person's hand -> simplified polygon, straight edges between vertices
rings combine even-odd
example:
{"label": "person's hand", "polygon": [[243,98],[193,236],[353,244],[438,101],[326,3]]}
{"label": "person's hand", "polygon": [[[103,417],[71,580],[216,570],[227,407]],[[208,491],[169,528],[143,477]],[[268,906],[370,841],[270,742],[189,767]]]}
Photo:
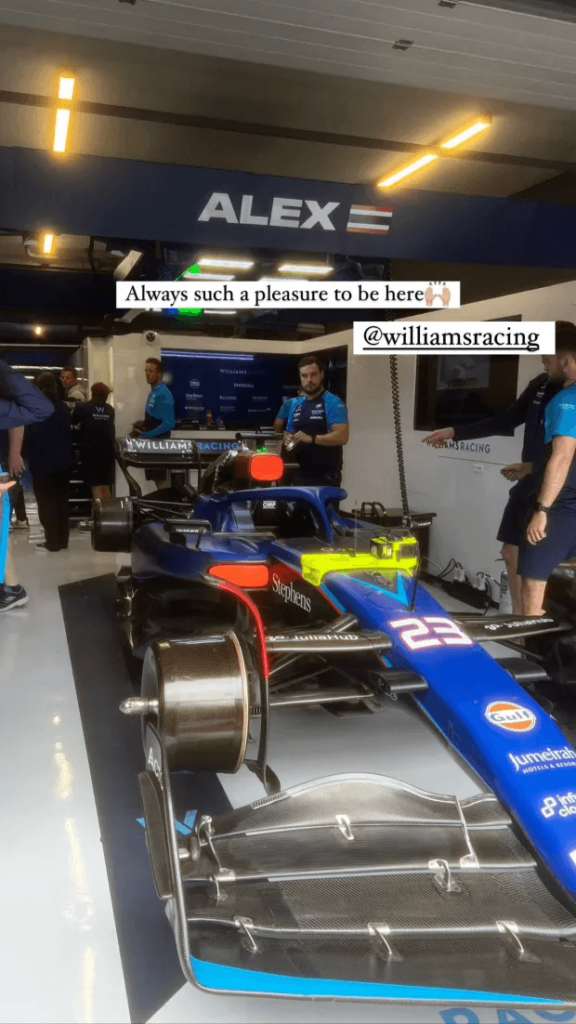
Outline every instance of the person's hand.
{"label": "person's hand", "polygon": [[301,431],[298,431],[294,436],[294,444],[300,443],[311,444],[313,441],[313,437]]}
{"label": "person's hand", "polygon": [[0,480],[0,493],[3,493],[8,490],[15,485],[16,481],[14,480],[10,480],[2,483]]}
{"label": "person's hand", "polygon": [[11,476],[15,478],[23,474],[24,472],[24,463],[20,454],[10,454],[8,460],[8,470]]}
{"label": "person's hand", "polygon": [[528,526],[526,535],[529,543],[535,545],[546,537],[547,515],[545,512],[537,512],[532,517]]}
{"label": "person's hand", "polygon": [[137,438],[141,435],[141,430],[138,428],[133,426],[133,428],[130,434],[130,438]]}
{"label": "person's hand", "polygon": [[501,474],[509,481],[519,481],[531,475],[532,465],[531,463],[514,463],[506,466],[501,470]]}
{"label": "person's hand", "polygon": [[423,439],[423,443],[427,444],[434,447],[444,447],[446,441],[453,439],[454,435],[454,430],[452,427],[448,427],[435,431]]}

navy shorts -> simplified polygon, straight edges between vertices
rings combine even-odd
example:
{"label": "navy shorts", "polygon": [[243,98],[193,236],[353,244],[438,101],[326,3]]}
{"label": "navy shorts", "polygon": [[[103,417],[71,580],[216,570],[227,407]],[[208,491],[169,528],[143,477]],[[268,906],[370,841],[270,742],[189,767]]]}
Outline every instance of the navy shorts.
{"label": "navy shorts", "polygon": [[539,580],[546,581],[557,566],[568,559],[576,557],[576,510],[571,514],[565,511],[556,513],[552,512],[547,515],[546,537],[535,545],[529,544],[526,540],[522,541],[519,552],[518,573],[523,577]]}
{"label": "navy shorts", "polygon": [[508,501],[505,507],[497,536],[499,542],[519,547],[522,541],[530,512],[535,500],[534,489],[534,482],[530,478],[518,482],[510,491]]}
{"label": "navy shorts", "polygon": [[[167,482],[167,471],[159,467],[145,469],[145,479],[148,481],[162,481]],[[157,436],[152,440],[163,440],[171,437],[171,431],[162,435]]]}

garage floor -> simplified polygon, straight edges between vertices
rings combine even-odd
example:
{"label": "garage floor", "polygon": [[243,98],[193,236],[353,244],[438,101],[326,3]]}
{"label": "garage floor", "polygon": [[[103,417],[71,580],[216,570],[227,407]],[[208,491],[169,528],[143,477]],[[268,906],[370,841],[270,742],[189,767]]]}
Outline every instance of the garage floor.
{"label": "garage floor", "polygon": [[[72,531],[70,551],[56,554],[38,553],[33,543],[41,538],[37,524],[31,532],[11,534],[21,580],[30,594],[30,605],[1,616],[0,637],[4,717],[2,767],[4,779],[3,884],[1,892],[0,913],[6,925],[7,947],[3,962],[1,1017],[2,1022],[129,1022],[125,954],[122,958],[94,793],[97,778],[91,776],[58,587],[115,572],[125,557],[93,553],[89,536]],[[320,710],[284,711],[274,717],[270,761],[285,786],[337,771],[369,770],[391,775],[427,789],[466,797],[479,790],[476,781],[450,757],[424,722],[402,706],[362,722],[333,719]],[[451,1007],[428,1008],[225,998],[208,995],[177,984],[174,991],[149,1019],[160,1024],[213,1021],[392,1022],[471,1024],[478,1022],[576,1020],[576,1014],[554,1015],[491,1009],[473,1011]],[[245,770],[219,780],[233,806],[263,796],[258,781]],[[73,646],[92,643],[97,623],[81,620]],[[107,741],[106,722],[100,722],[103,749]],[[146,966],[147,975],[154,978],[154,957]],[[97,669],[88,686],[100,686]]]}

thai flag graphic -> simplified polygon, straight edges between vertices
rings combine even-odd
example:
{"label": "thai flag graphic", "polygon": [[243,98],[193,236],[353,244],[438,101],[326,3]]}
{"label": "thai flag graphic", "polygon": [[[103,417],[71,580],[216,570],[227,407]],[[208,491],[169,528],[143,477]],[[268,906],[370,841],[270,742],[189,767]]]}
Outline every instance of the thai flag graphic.
{"label": "thai flag graphic", "polygon": [[352,205],[350,211],[346,230],[349,232],[356,232],[386,234],[389,230],[392,213],[392,208],[380,206],[356,205]]}

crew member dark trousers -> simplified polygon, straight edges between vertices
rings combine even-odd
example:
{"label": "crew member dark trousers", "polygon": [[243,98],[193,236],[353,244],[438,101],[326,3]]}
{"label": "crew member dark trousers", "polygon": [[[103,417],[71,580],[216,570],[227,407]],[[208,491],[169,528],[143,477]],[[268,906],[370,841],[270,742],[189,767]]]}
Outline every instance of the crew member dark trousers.
{"label": "crew member dark trousers", "polygon": [[24,494],[24,492],[19,479],[15,486],[11,489],[10,493],[12,504],[17,520],[21,522],[27,522],[27,517]]}
{"label": "crew member dark trousers", "polygon": [[59,550],[68,546],[69,538],[69,471],[59,471],[42,478],[33,475],[33,488],[37,503],[40,521],[45,531],[46,547],[50,550]]}

